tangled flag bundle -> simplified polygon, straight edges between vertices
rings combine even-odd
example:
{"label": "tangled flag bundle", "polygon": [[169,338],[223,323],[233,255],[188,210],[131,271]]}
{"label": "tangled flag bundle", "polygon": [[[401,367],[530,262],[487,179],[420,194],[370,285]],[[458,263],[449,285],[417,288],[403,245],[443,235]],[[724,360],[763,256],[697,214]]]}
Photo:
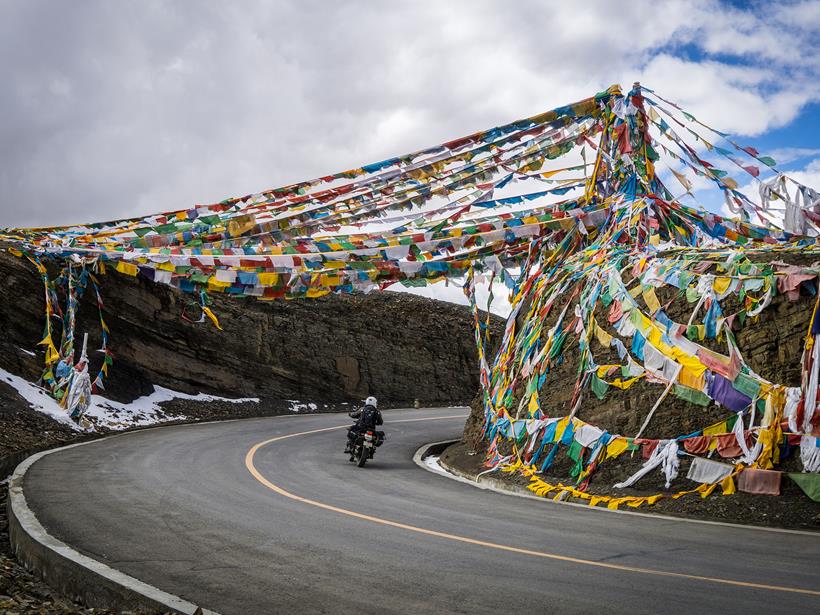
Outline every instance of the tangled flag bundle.
{"label": "tangled flag bundle", "polygon": [[[680,454],[695,455],[688,473],[704,498],[719,484],[724,494],[734,492],[736,480],[766,491],[783,443],[799,444],[804,472],[792,475],[810,497],[820,500],[820,420],[817,412],[820,316],[816,306],[807,327],[800,388],[766,381],[745,363],[732,332],[733,322],[757,316],[778,292],[796,298],[801,288],[816,295],[818,269],[755,263],[753,254],[817,252],[820,194],[778,172],[774,160],[712,128],[650,90],[637,84],[625,96],[618,85],[585,100],[416,152],[320,178],[212,204],[144,217],[64,227],[0,229],[0,238],[13,254],[29,259],[42,275],[45,292],[45,384],[72,416],[79,416],[112,364],[99,281],[108,268],[176,287],[191,296],[200,321],[220,322],[209,306],[209,292],[270,299],[315,298],[331,293],[366,292],[396,284],[422,286],[444,280],[460,280],[473,309],[490,467],[526,474],[535,493],[573,494],[595,504],[640,506],[688,492],[640,497],[593,496],[585,492],[593,471],[627,451],[652,447],[643,468],[616,487],[630,486],[657,467],[665,474],[667,487],[677,475]],[[658,397],[635,436],[612,435],[576,416],[590,394],[602,398],[612,386],[624,390],[641,380],[657,384]],[[716,402],[726,409],[726,419],[696,432],[648,441],[640,436],[669,393],[698,406]],[[80,297],[90,286],[97,296],[105,360],[92,383],[85,353],[75,362],[74,325]],[[476,303],[476,284],[487,278],[506,284],[513,308],[494,357],[488,357],[487,323]],[[550,385],[550,369],[562,363],[570,343],[577,345],[579,360],[569,415],[558,417],[539,394]],[[683,203],[703,184],[720,190],[731,219]],[[572,458],[574,485],[551,485],[537,476],[549,468],[560,449]],[[666,286],[695,306],[686,323],[671,320],[656,291]],[[721,165],[740,173],[760,196],[753,202]],[[617,352],[619,363],[598,364],[592,342],[600,345],[602,357]],[[734,314],[724,314],[721,301],[731,296],[741,306]],[[707,341],[726,343],[726,354],[707,348]],[[708,459],[716,448],[729,463]]]}

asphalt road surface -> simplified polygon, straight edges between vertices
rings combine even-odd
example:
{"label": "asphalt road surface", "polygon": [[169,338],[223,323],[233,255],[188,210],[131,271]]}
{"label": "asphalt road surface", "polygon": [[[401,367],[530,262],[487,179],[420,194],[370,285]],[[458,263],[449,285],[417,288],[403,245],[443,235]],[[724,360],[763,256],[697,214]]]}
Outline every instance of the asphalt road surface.
{"label": "asphalt road surface", "polygon": [[820,537],[607,513],[492,493],[419,469],[412,461],[413,452],[423,443],[457,437],[464,423],[465,409],[385,411],[387,441],[364,469],[356,468],[342,453],[347,416],[339,415],[294,416],[163,428],[135,432],[46,456],[29,470],[24,487],[30,505],[49,532],[88,555],[150,584],[224,614],[283,613],[706,613],[820,613]]}

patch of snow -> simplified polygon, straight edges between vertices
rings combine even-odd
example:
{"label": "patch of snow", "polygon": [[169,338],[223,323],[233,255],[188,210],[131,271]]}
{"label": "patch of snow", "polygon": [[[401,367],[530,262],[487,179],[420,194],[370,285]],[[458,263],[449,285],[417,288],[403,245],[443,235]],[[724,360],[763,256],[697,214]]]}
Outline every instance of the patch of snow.
{"label": "patch of snow", "polygon": [[18,347],[19,350],[24,353],[30,356],[36,356],[36,353],[32,351],[22,348],[23,347]]}
{"label": "patch of snow", "polygon": [[10,475],[5,478],[6,479],[0,480],[0,486],[3,486],[9,483],[11,478],[11,475]]}
{"label": "patch of snow", "polygon": [[18,376],[12,374],[0,368],[0,380],[8,384],[16,390],[20,396],[24,398],[34,410],[40,412],[61,423],[69,426],[76,431],[84,431],[81,427],[71,420],[67,413],[50,395],[46,390],[39,387]]}
{"label": "patch of snow", "polygon": [[92,395],[91,404],[81,420],[82,426],[71,419],[66,411],[51,397],[47,391],[0,368],[0,380],[9,384],[29,403],[32,408],[77,431],[94,431],[96,427],[103,427],[113,430],[122,430],[138,426],[145,426],[185,418],[178,415],[167,414],[160,406],[162,402],[179,399],[203,402],[218,401],[232,403],[259,402],[259,398],[226,398],[200,393],[196,395],[187,394],[156,386],[152,394],[138,398],[130,403],[120,403],[98,395]]}
{"label": "patch of snow", "polygon": [[435,472],[443,474],[448,474],[448,472],[440,465],[439,460],[439,456],[435,455],[429,455],[423,458],[423,462],[425,466],[426,466]]}
{"label": "patch of snow", "polygon": [[182,399],[201,402],[211,402],[216,401],[232,403],[243,403],[248,402],[259,403],[259,398],[227,398],[201,393],[192,395],[174,391],[156,385],[152,394],[138,398],[129,403],[122,403],[111,400],[98,395],[92,395],[92,401],[83,418],[93,423],[115,430],[126,429],[130,427],[151,425],[184,418],[183,416],[167,414],[161,407],[160,403],[176,399]]}
{"label": "patch of snow", "polygon": [[315,412],[318,408],[318,404],[311,402],[302,402],[298,400],[287,400],[290,405],[289,409],[292,412],[298,413],[301,412]]}

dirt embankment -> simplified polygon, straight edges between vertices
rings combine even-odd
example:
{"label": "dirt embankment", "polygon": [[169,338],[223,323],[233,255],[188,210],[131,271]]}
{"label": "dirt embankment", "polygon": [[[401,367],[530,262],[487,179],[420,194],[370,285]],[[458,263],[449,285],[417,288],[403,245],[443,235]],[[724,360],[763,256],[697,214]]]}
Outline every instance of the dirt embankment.
{"label": "dirt embankment", "polygon": [[[795,483],[784,476],[779,497],[739,493],[728,496],[721,495],[719,488],[704,500],[697,493],[684,496],[676,500],[662,499],[652,506],[640,507],[639,512],[655,513],[697,519],[782,528],[820,530],[820,505],[810,500]],[[614,464],[604,465],[594,474],[588,490],[589,494],[619,497],[653,495],[659,493],[674,493],[698,486],[686,478],[689,460],[682,457],[679,477],[666,490],[661,473],[656,471],[642,478],[636,487],[613,490],[612,485],[626,478],[639,469],[644,461],[639,453],[633,459],[624,454]],[[442,465],[472,479],[485,469],[483,450],[477,452],[463,441],[445,448],[441,456]],[[551,484],[573,485],[575,480],[569,478],[572,462],[564,455],[559,454],[549,472],[539,477]],[[492,478],[515,486],[523,492],[530,493],[526,488],[530,481],[521,474],[492,473]],[[784,471],[799,471],[796,456],[781,466]],[[588,504],[582,500],[576,500],[582,504]],[[624,505],[623,510],[631,510]]]}

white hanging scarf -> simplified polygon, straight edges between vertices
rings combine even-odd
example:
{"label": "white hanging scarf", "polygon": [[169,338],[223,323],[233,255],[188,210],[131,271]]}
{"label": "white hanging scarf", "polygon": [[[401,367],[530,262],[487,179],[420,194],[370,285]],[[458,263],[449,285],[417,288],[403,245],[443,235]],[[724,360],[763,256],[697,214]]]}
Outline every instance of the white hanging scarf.
{"label": "white hanging scarf", "polygon": [[804,435],[801,439],[800,448],[801,461],[803,465],[803,472],[816,472],[820,471],[820,447],[817,446],[818,439],[812,436],[808,436]]}
{"label": "white hanging scarf", "polygon": [[650,457],[638,471],[623,482],[615,484],[614,487],[619,489],[631,486],[656,467],[661,466],[666,479],[665,486],[668,490],[673,480],[678,476],[679,461],[677,457],[678,445],[676,440],[661,440],[658,444]]}
{"label": "white hanging scarf", "polygon": [[723,480],[733,472],[733,466],[723,463],[699,457],[694,457],[687,474],[687,478],[698,483],[714,484]]}
{"label": "white hanging scarf", "polygon": [[754,462],[760,454],[762,450],[762,444],[759,438],[751,451],[746,442],[742,412],[738,412],[734,428],[734,432],[737,442],[743,453],[743,455],[738,459],[743,463],[748,465]]}

